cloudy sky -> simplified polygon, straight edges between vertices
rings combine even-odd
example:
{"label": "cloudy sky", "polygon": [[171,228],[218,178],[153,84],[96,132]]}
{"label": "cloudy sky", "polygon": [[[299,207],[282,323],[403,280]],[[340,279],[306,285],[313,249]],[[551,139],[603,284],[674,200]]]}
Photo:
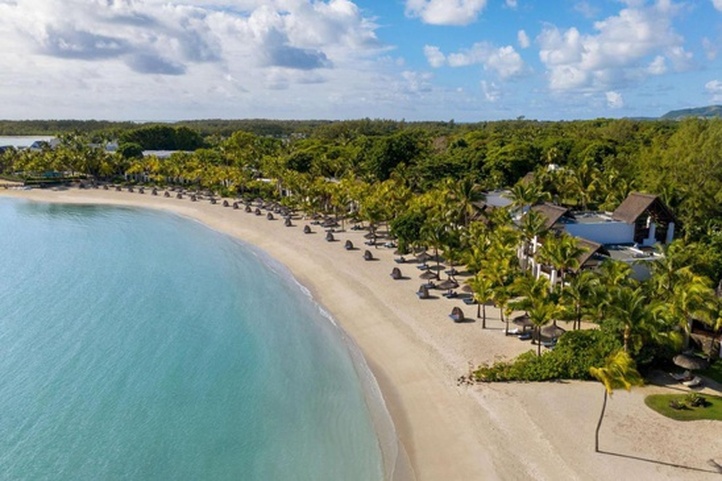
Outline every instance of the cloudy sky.
{"label": "cloudy sky", "polygon": [[524,117],[536,119],[578,119],[602,117],[655,116],[676,109],[722,102],[722,0],[234,0],[0,0],[0,119],[68,118],[126,120],[171,120],[209,118],[340,119],[364,117],[415,120],[479,121]]}

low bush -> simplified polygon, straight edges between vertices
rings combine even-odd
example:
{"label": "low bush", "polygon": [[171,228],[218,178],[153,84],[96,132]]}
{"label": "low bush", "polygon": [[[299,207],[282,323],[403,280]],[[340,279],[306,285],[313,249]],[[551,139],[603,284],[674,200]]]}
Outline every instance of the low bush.
{"label": "low bush", "polygon": [[585,330],[568,332],[561,336],[555,348],[538,356],[532,350],[522,354],[512,361],[502,361],[487,365],[483,365],[473,372],[476,381],[487,382],[514,381],[546,381],[560,379],[591,379],[589,372],[590,367],[603,365],[607,356],[621,348],[621,344],[612,336],[600,330]]}

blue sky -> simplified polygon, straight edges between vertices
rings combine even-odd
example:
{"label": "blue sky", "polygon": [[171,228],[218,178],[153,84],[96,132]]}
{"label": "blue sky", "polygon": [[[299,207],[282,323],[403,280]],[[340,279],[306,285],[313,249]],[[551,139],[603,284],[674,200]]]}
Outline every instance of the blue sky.
{"label": "blue sky", "polygon": [[0,119],[65,118],[127,120],[171,120],[209,118],[347,119],[364,117],[415,120],[481,121],[524,117],[545,120],[657,116],[674,109],[722,103],[722,75],[718,49],[722,42],[722,0],[673,1],[603,0],[247,0],[0,0]]}

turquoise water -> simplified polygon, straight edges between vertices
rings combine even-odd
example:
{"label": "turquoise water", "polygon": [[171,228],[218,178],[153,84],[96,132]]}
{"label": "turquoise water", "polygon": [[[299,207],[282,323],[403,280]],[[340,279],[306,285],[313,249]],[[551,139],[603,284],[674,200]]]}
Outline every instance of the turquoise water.
{"label": "turquoise water", "polygon": [[342,334],[283,269],[237,242],[187,219],[151,211],[90,206],[62,206],[0,199],[0,410],[0,479],[105,480],[380,480],[385,477],[378,433],[379,406],[367,388],[368,372],[359,363]]}

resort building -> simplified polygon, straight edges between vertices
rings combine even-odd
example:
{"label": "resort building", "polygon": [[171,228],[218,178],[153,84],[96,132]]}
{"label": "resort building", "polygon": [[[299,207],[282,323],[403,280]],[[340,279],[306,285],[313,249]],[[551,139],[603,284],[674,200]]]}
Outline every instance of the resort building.
{"label": "resort building", "polygon": [[[543,216],[545,230],[558,233],[565,233],[578,239],[578,245],[586,251],[578,259],[579,269],[593,269],[606,259],[613,259],[631,264],[635,278],[642,280],[649,276],[649,262],[661,258],[654,246],[658,244],[668,244],[674,239],[675,229],[675,219],[671,212],[658,196],[634,192],[627,197],[614,212],[576,212],[562,206],[546,203],[530,208]],[[521,246],[519,255],[522,265],[533,271],[536,277],[543,275],[548,276],[553,285],[557,281],[559,273],[552,267],[539,263],[535,255],[542,244],[537,235],[528,246]]]}

